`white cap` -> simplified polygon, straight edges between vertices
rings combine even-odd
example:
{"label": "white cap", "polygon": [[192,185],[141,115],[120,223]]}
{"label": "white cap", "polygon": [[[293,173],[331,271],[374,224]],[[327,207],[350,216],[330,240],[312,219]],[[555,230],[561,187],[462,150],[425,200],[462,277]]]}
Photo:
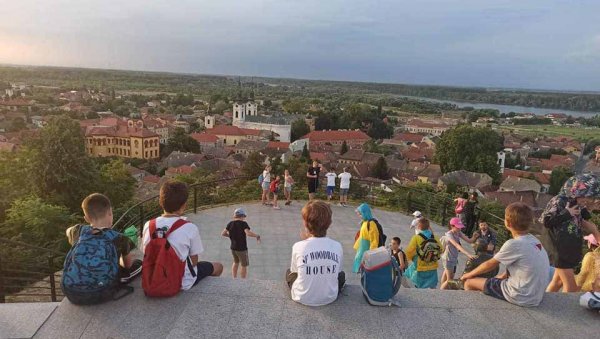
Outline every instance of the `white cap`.
{"label": "white cap", "polygon": [[422,215],[423,214],[419,211],[414,211],[412,215],[415,217],[421,217]]}

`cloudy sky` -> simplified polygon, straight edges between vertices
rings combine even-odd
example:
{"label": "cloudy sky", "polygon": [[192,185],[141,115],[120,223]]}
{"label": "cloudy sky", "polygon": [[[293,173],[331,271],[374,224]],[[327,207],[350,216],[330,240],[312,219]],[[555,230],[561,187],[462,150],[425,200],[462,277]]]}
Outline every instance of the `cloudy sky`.
{"label": "cloudy sky", "polygon": [[596,0],[336,0],[118,0],[5,0],[0,3],[0,63],[68,66],[201,73],[406,83],[586,90],[600,91],[600,1]]}

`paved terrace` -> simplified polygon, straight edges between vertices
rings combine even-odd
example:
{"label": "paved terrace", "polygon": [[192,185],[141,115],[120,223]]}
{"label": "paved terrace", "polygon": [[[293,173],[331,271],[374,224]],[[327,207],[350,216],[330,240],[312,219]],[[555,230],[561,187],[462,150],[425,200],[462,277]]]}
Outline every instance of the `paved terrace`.
{"label": "paved terrace", "polygon": [[[477,292],[401,289],[396,298],[401,307],[373,307],[366,303],[355,278],[336,302],[327,306],[312,308],[294,303],[289,299],[287,288],[280,278],[289,263],[291,245],[297,240],[300,222],[300,204],[277,211],[255,204],[247,204],[248,220],[252,228],[265,238],[260,246],[253,241],[249,242],[251,260],[250,281],[232,280],[227,269],[222,278],[208,278],[191,290],[169,299],[149,299],[144,296],[139,279],[132,284],[136,287],[134,294],[115,302],[85,307],[72,305],[66,300],[61,303],[12,304],[0,305],[0,337],[75,338],[226,338],[236,337],[251,338],[376,338],[430,337],[491,338],[542,338],[597,337],[600,332],[600,315],[577,306],[579,294],[547,294],[541,306],[537,308],[526,309],[491,298]],[[206,249],[205,259],[222,261],[226,267],[230,265],[228,241],[219,235],[235,206],[228,206],[205,210],[189,218],[199,224]],[[352,244],[357,225],[357,218],[353,208],[334,207],[334,222],[330,232],[331,237],[343,243],[345,254],[344,267],[349,273],[353,255]],[[412,233],[408,228],[410,217],[390,212],[376,211],[375,216],[380,219],[389,237],[398,235],[407,242]],[[441,234],[442,228],[434,226],[435,234]]]}

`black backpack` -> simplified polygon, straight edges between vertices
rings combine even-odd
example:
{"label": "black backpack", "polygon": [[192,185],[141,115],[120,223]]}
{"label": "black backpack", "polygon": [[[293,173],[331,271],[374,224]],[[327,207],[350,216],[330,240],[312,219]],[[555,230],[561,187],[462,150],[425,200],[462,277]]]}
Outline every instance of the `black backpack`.
{"label": "black backpack", "polygon": [[[387,236],[384,234],[383,229],[381,225],[376,218],[369,220],[375,222],[376,225],[378,230],[379,236],[379,242],[378,247],[385,246],[386,240],[387,240]],[[367,227],[369,230],[369,223],[367,223]]]}

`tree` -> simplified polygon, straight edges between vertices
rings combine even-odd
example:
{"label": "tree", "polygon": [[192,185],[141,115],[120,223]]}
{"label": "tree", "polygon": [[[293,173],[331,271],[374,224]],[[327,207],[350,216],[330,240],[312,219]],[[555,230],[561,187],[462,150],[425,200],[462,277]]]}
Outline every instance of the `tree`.
{"label": "tree", "polygon": [[374,166],[371,171],[371,175],[376,178],[383,179],[388,179],[389,173],[387,163],[384,157],[380,157]]}
{"label": "tree", "polygon": [[243,175],[251,177],[258,177],[263,171],[265,166],[264,162],[266,157],[258,152],[250,153],[248,157],[244,163],[242,169]]}
{"label": "tree", "polygon": [[292,122],[291,127],[291,140],[292,142],[299,139],[310,132],[310,128],[309,126],[304,119],[299,119]]}
{"label": "tree", "polygon": [[167,144],[164,151],[164,154],[169,154],[174,151],[189,152],[196,153],[200,153],[200,146],[196,140],[191,137],[181,128],[176,128],[174,134],[168,139]]}
{"label": "tree", "polygon": [[553,170],[550,177],[550,185],[549,192],[551,195],[555,195],[559,192],[563,185],[570,177],[575,174],[569,169],[561,166],[554,169]]}
{"label": "tree", "polygon": [[99,174],[94,162],[87,154],[85,148],[85,141],[78,122],[65,116],[56,116],[51,119],[38,135],[27,143],[23,155],[26,159],[23,164],[29,173],[29,188],[31,193],[52,204],[63,205],[69,207],[71,211],[79,210],[80,203],[84,197],[93,192],[97,185]]}
{"label": "tree", "polygon": [[307,143],[305,143],[303,148],[301,158],[306,161],[310,161],[310,153],[308,149]]}
{"label": "tree", "polygon": [[113,206],[121,206],[131,201],[134,194],[136,181],[130,174],[122,160],[113,160],[108,163],[101,166],[100,173],[100,179],[98,191],[108,196]]}
{"label": "tree", "polygon": [[76,219],[65,206],[50,204],[35,196],[27,196],[14,201],[11,206],[7,211],[6,230],[8,234],[22,241],[39,246],[59,249],[60,242],[64,242],[64,236],[66,228],[74,224]]}
{"label": "tree", "polygon": [[341,148],[340,155],[341,155],[345,154],[348,150],[348,146],[346,141],[344,140],[342,145]]}
{"label": "tree", "polygon": [[469,125],[461,125],[443,133],[436,147],[434,157],[434,161],[440,165],[443,173],[446,173],[458,170],[463,170],[481,173],[486,173],[492,177],[497,184],[501,177],[497,157],[497,152],[503,148],[502,137],[489,128],[473,127]]}
{"label": "tree", "polygon": [[27,127],[26,122],[22,119],[24,118],[17,117],[12,120],[10,128],[11,131],[19,131],[24,129]]}

